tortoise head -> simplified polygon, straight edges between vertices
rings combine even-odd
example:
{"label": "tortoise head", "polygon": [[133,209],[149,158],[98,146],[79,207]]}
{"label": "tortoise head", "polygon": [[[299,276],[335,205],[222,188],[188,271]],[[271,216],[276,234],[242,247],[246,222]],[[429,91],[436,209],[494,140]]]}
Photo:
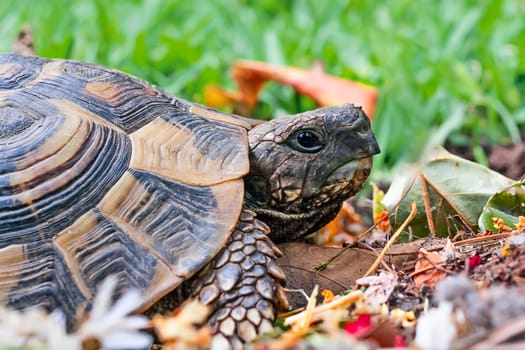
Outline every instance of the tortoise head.
{"label": "tortoise head", "polygon": [[247,208],[257,213],[258,217],[271,227],[270,238],[275,242],[289,241],[315,231],[335,217],[343,202],[361,189],[369,175],[372,164],[372,155],[379,153],[379,147],[371,130],[369,120],[360,108],[348,104],[341,107],[328,107],[292,116],[281,117],[254,127],[249,133],[250,161],[250,173],[245,178],[245,200]]}

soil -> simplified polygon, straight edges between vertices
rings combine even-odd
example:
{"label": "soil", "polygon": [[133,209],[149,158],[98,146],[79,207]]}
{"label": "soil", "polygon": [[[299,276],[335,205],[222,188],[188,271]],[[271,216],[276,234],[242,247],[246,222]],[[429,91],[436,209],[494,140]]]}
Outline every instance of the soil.
{"label": "soil", "polygon": [[[518,144],[500,145],[490,147],[485,145],[484,149],[488,156],[488,164],[490,168],[512,179],[518,180],[525,176],[525,143]],[[468,147],[457,146],[450,144],[446,144],[445,147],[448,151],[454,154],[470,160],[474,160],[472,150]]]}

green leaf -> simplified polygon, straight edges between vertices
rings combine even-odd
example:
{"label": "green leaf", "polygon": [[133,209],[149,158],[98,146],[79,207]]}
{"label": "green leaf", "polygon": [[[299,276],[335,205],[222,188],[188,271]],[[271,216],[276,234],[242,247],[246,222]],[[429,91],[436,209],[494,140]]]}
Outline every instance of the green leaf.
{"label": "green leaf", "polygon": [[[389,210],[393,210],[391,221],[394,229],[400,226],[408,216],[410,203],[415,201],[417,205],[417,215],[410,225],[410,229],[415,236],[419,237],[428,236],[429,230],[423,197],[422,178],[425,182],[436,234],[440,236],[453,235],[463,224],[475,229],[484,205],[492,195],[511,185],[514,181],[486,167],[451,154],[441,147],[437,146],[432,149],[419,166],[410,167],[402,176],[395,178],[383,201]],[[401,197],[400,205],[395,209]]]}
{"label": "green leaf", "polygon": [[525,216],[525,180],[522,180],[499,192],[490,197],[483,209],[482,213],[479,219],[479,226],[482,231],[489,230],[495,232],[499,231],[492,225],[492,218],[495,217],[502,219],[507,226],[514,228],[519,221],[519,216]]}

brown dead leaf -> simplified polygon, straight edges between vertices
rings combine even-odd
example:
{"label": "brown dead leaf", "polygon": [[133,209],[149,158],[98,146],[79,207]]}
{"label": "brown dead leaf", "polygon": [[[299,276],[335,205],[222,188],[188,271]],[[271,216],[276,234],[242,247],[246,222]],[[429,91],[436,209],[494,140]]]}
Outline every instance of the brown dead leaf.
{"label": "brown dead leaf", "polygon": [[[279,264],[283,269],[287,277],[287,288],[292,289],[302,289],[308,294],[317,284],[322,289],[329,289],[335,294],[340,294],[354,285],[356,279],[360,278],[366,271],[369,266],[374,260],[374,256],[372,253],[357,249],[349,249],[338,258],[328,265],[326,269],[320,272],[315,271],[314,267],[321,264],[339,252],[341,248],[336,248],[316,246],[300,242],[291,242],[278,245],[279,249],[283,252],[283,256],[279,260]],[[287,293],[292,309],[295,309],[305,305],[306,301],[304,297],[298,293]]]}
{"label": "brown dead leaf", "polygon": [[342,105],[349,102],[361,107],[371,119],[374,113],[377,97],[377,90],[373,87],[345,79],[326,74],[319,66],[309,69],[281,66],[255,61],[236,61],[232,68],[232,75],[238,86],[238,91],[229,91],[220,87],[212,86],[207,87],[205,91],[206,104],[212,107],[222,107],[226,105],[233,106],[234,112],[243,115],[249,115],[257,103],[259,94],[265,83],[271,80],[293,87],[299,93],[311,98],[320,106]]}
{"label": "brown dead leaf", "polygon": [[[302,289],[308,294],[317,284],[322,289],[329,289],[335,294],[339,294],[353,287],[357,279],[362,277],[377,257],[373,252],[357,248],[344,248],[322,247],[300,242],[278,244],[279,249],[283,252],[283,256],[278,260],[287,277],[287,289]],[[408,244],[394,245],[388,252],[394,255],[387,255],[384,261],[401,267],[411,256],[415,256],[421,246],[421,242],[412,242]],[[292,310],[306,305],[306,299],[298,293],[287,293]],[[345,249],[340,256],[328,264],[324,270],[319,272],[314,269],[339,253]]]}
{"label": "brown dead leaf", "polygon": [[415,266],[415,270],[413,274],[413,278],[415,285],[419,288],[424,285],[433,287],[440,280],[446,277],[446,273],[438,268],[442,263],[442,259],[440,254],[433,252],[428,252],[423,249],[421,249],[418,259]]}

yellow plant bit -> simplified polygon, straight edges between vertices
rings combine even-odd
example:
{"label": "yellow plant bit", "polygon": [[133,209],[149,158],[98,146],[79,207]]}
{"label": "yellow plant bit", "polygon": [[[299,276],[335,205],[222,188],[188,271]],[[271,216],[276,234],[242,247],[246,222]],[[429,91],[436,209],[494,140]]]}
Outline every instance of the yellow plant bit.
{"label": "yellow plant bit", "polygon": [[417,323],[416,317],[414,312],[412,311],[405,311],[399,308],[397,308],[392,310],[390,314],[390,318],[395,324],[399,324],[404,328],[410,328],[414,327]]}
{"label": "yellow plant bit", "polygon": [[325,304],[334,300],[335,296],[332,291],[328,290],[329,289],[324,289],[321,293],[324,299],[323,300],[323,304]]}
{"label": "yellow plant bit", "polygon": [[399,308],[394,308],[396,309],[391,310],[390,315],[390,319],[395,323],[401,323],[404,317],[405,311]]}
{"label": "yellow plant bit", "polygon": [[416,214],[417,210],[416,202],[412,202],[410,206],[411,210],[409,216],[392,236],[383,249],[377,258],[369,269],[364,276],[368,276],[375,272],[375,271],[392,245],[408,225],[414,218]]}
{"label": "yellow plant bit", "polygon": [[524,230],[525,228],[525,217],[523,216],[519,216],[518,218],[518,222],[519,223],[515,224],[517,230],[520,231]]}
{"label": "yellow plant bit", "polygon": [[[292,327],[282,335],[281,338],[271,343],[270,349],[281,349],[290,348],[306,334],[312,322],[313,309],[315,308],[319,287],[316,285],[310,296],[306,309],[300,313],[289,317],[284,320],[284,325]],[[293,321],[288,321],[293,318]]]}
{"label": "yellow plant bit", "polygon": [[382,212],[387,211],[387,209],[383,202],[382,202],[385,196],[384,191],[383,191],[374,183],[372,183],[373,192],[372,211],[373,217],[379,216],[378,215]]}
{"label": "yellow plant bit", "polygon": [[499,232],[511,232],[512,230],[512,228],[511,228],[504,223],[503,219],[497,217],[493,217],[491,218],[493,225],[493,227],[497,229],[498,229]]}
{"label": "yellow plant bit", "polygon": [[417,322],[415,314],[411,309],[411,311],[405,312],[404,317],[402,321],[402,326],[405,328],[411,328],[416,326]]}
{"label": "yellow plant bit", "polygon": [[[350,293],[336,298],[331,302],[321,305],[312,310],[312,314],[311,321],[313,322],[317,321],[321,319],[320,315],[325,311],[338,307],[347,307],[361,299],[363,295],[363,291],[357,290]],[[284,320],[284,325],[291,325],[301,319],[305,317],[308,310],[306,310],[300,313],[289,317]]]}
{"label": "yellow plant bit", "polygon": [[381,312],[380,310],[381,320],[386,320],[384,319],[388,318],[389,312],[389,308],[388,304],[384,303],[381,306]]}
{"label": "yellow plant bit", "polygon": [[501,251],[501,252],[502,257],[508,257],[510,255],[511,251],[510,244],[511,246],[510,242],[506,242]]}

